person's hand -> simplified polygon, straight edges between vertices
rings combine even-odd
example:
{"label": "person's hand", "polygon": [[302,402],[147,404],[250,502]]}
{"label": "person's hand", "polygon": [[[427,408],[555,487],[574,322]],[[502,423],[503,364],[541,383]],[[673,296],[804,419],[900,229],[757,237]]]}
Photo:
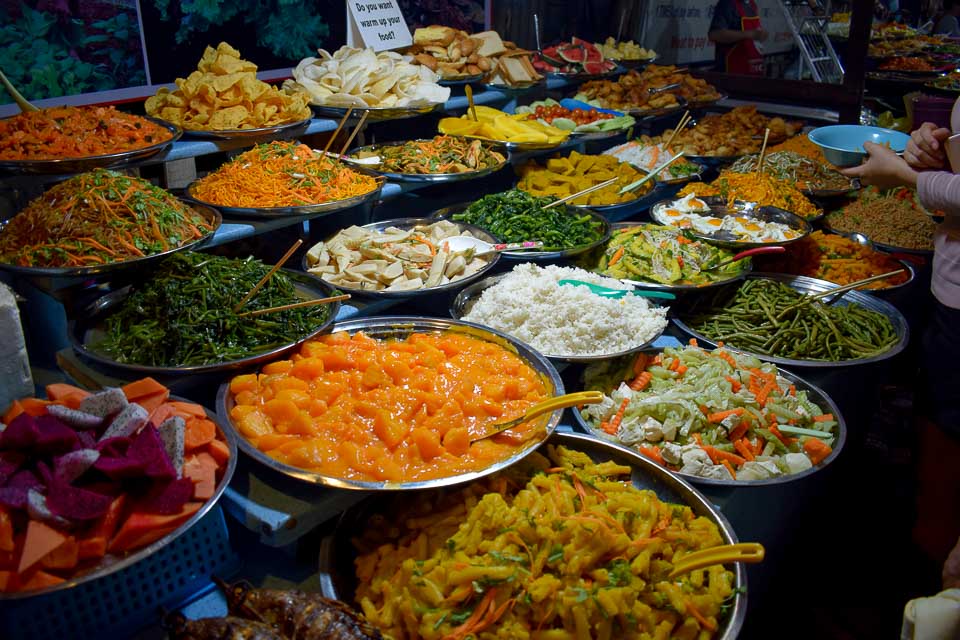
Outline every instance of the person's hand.
{"label": "person's hand", "polygon": [[754,29],[749,32],[750,35],[750,39],[762,42],[766,41],[768,34],[764,29]]}
{"label": "person's hand", "polygon": [[866,162],[856,167],[841,170],[842,174],[852,178],[859,178],[863,184],[876,186],[882,189],[887,189],[899,186],[916,186],[917,174],[907,163],[888,147],[869,142],[863,144],[868,154]]}
{"label": "person's hand", "polygon": [[935,124],[927,122],[911,133],[910,140],[904,153],[904,158],[910,166],[918,170],[931,169],[940,169],[945,166],[946,160],[943,145],[951,134],[950,130],[945,128],[938,128]]}
{"label": "person's hand", "polygon": [[960,588],[960,539],[951,551],[946,560],[942,570],[942,581],[943,589]]}

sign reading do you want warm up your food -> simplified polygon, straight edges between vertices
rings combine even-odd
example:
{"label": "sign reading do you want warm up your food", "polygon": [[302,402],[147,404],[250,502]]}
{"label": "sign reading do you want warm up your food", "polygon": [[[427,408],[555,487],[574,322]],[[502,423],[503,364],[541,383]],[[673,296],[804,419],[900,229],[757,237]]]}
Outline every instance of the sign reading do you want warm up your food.
{"label": "sign reading do you want warm up your food", "polygon": [[406,47],[412,45],[412,36],[400,9],[395,0],[347,0],[347,45],[352,46],[367,46],[376,51],[381,51]]}

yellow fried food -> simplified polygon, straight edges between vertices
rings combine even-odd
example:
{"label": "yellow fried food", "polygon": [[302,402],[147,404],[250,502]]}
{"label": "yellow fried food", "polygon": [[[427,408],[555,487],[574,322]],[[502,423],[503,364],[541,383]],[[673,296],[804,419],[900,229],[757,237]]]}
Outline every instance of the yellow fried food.
{"label": "yellow fried food", "polygon": [[653,189],[653,180],[628,193],[619,194],[620,189],[643,178],[646,174],[629,164],[609,155],[585,155],[575,151],[566,157],[556,157],[548,160],[545,167],[532,160],[517,169],[521,179],[517,187],[533,195],[560,198],[573,194],[613,178],[618,178],[616,183],[585,195],[570,202],[575,205],[602,206],[630,202]]}
{"label": "yellow fried food", "polygon": [[356,598],[369,622],[393,640],[429,640],[479,638],[486,640],[523,638],[535,640],[609,638],[629,640],[674,638],[708,640],[723,632],[725,601],[733,595],[734,574],[719,564],[668,580],[674,562],[691,552],[724,544],[717,524],[686,506],[664,502],[653,491],[637,489],[630,481],[631,468],[611,461],[595,463],[583,452],[548,445],[549,459],[536,452],[503,473],[437,499],[398,500],[388,513],[372,516],[383,526],[370,526],[356,543],[360,552],[355,562],[358,582]]}
{"label": "yellow fried food", "polygon": [[768,175],[755,172],[745,173],[738,173],[723,171],[718,178],[711,183],[691,182],[681,189],[678,195],[683,196],[690,194],[695,194],[700,197],[709,196],[720,196],[727,199],[730,204],[737,200],[756,203],[762,206],[770,206],[783,209],[808,220],[821,216],[823,212],[790,182]]}
{"label": "yellow fried food", "polygon": [[186,130],[212,131],[261,128],[299,121],[310,117],[309,96],[301,90],[291,91],[278,89],[256,78],[257,65],[241,58],[239,51],[222,41],[217,48],[207,47],[196,70],[185,79],[177,78],[175,92],[163,87],[144,103],[147,114],[176,124]]}
{"label": "yellow fried food", "polygon": [[508,114],[493,108],[480,105],[476,108],[477,120],[473,120],[469,113],[457,118],[450,117],[441,119],[438,129],[443,134],[467,136],[502,142],[552,144],[558,144],[569,136],[569,132],[532,120],[527,120],[528,114]]}

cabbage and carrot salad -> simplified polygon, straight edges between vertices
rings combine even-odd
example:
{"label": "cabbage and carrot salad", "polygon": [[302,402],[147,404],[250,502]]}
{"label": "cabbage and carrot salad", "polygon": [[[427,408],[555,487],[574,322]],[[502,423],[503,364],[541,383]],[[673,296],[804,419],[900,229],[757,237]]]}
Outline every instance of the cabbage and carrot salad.
{"label": "cabbage and carrot salad", "polygon": [[275,141],[259,145],[233,159],[198,181],[191,189],[191,195],[204,202],[221,206],[259,208],[302,206],[346,199],[366,194],[378,188],[379,182],[373,177],[356,171],[296,141]]}
{"label": "cabbage and carrot salad", "polygon": [[173,134],[167,129],[142,117],[117,111],[113,106],[93,106],[81,107],[63,106],[25,112],[0,121],[0,160],[26,161],[89,157],[135,150],[151,146],[171,139]]}
{"label": "cabbage and carrot salad", "polygon": [[712,479],[748,481],[765,480],[804,471],[821,463],[830,455],[837,436],[838,417],[811,401],[807,393],[779,374],[775,365],[721,348],[710,352],[693,343],[681,348],[667,348],[655,356],[642,351],[638,356],[591,365],[585,372],[585,389],[596,389],[606,393],[603,403],[586,406],[581,414],[596,433],[634,449],[673,471]]}
{"label": "cabbage and carrot salad", "polygon": [[71,178],[55,186],[31,202],[5,225],[0,233],[0,262],[29,267],[85,267],[124,261],[165,252],[201,238],[213,230],[211,225],[196,211],[164,190],[144,180],[101,168]]}
{"label": "cabbage and carrot salad", "polygon": [[360,552],[355,562],[358,585],[356,598],[369,622],[393,640],[420,638],[427,640],[592,638],[596,639],[689,638],[707,640],[720,634],[735,598],[734,574],[720,564],[669,579],[675,561],[692,552],[725,543],[716,524],[687,506],[661,501],[654,491],[637,489],[630,481],[632,468],[609,461],[596,463],[583,452],[547,445],[547,458],[537,451],[501,473],[444,496],[398,498],[387,512],[374,515],[362,536],[354,541]]}

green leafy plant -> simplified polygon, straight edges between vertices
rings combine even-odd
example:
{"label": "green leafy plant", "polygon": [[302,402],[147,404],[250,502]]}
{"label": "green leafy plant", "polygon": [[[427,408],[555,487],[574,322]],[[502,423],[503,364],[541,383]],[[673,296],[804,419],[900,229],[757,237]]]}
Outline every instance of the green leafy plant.
{"label": "green leafy plant", "polygon": [[175,41],[182,43],[188,40],[196,33],[204,33],[212,26],[220,26],[240,16],[245,23],[257,25],[258,43],[279,57],[295,60],[311,54],[329,33],[329,27],[311,4],[293,0],[185,0],[177,5],[178,18],[171,9],[169,0],[154,0],[154,4],[164,21],[180,19]]}

